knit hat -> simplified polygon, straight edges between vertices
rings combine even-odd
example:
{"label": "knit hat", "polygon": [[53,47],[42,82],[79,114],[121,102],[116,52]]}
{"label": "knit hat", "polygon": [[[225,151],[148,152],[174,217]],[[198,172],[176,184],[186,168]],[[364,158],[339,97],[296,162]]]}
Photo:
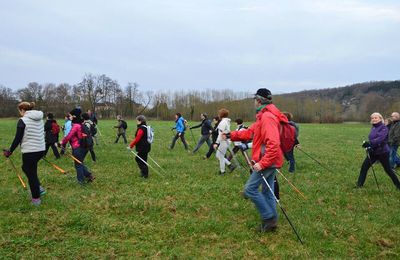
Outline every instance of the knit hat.
{"label": "knit hat", "polygon": [[271,100],[272,99],[272,95],[271,91],[265,88],[260,88],[260,90],[259,88],[255,94],[253,95],[258,96]]}
{"label": "knit hat", "polygon": [[76,108],[70,111],[70,113],[71,115],[76,117],[80,117],[81,113],[81,109],[77,108]]}

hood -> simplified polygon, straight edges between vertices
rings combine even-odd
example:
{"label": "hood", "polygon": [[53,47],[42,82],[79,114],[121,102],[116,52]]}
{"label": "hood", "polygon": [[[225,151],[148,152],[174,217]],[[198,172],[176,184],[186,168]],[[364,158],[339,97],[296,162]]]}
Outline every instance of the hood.
{"label": "hood", "polygon": [[34,110],[28,110],[30,111],[26,111],[23,117],[28,118],[35,121],[39,121],[43,119],[43,113],[42,111]]}
{"label": "hood", "polygon": [[266,106],[260,111],[262,113],[259,113],[260,115],[265,112],[268,111],[274,115],[278,118],[279,122],[288,123],[288,120],[286,116],[280,112],[278,108],[273,104],[269,104]]}
{"label": "hood", "polygon": [[229,118],[222,118],[221,121],[227,121],[229,124],[231,121],[231,119]]}

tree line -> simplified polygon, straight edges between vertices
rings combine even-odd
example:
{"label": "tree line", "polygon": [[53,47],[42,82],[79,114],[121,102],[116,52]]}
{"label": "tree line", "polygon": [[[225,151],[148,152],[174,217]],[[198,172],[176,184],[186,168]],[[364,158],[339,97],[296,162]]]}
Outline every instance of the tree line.
{"label": "tree line", "polygon": [[[116,80],[104,75],[85,74],[79,83],[71,85],[67,83],[56,84],[52,83],[41,84],[36,82],[31,82],[25,87],[15,91],[0,84],[0,117],[12,117],[19,116],[15,108],[21,100],[35,102],[38,108],[46,113],[51,111],[56,117],[61,118],[74,107],[79,106],[84,110],[94,110],[98,118],[115,118],[117,114],[127,118],[135,118],[139,113],[158,120],[171,120],[176,112],[181,112],[188,120],[199,120],[199,113],[207,113],[210,117],[216,115],[218,110],[223,107],[229,109],[231,119],[241,118],[246,121],[252,121],[255,117],[255,109],[253,104],[252,93],[256,90],[237,92],[230,90],[216,90],[208,89],[200,91],[192,90],[177,91],[169,90],[157,91],[141,90],[140,85],[135,82],[129,83],[123,87]],[[367,82],[344,87],[318,90],[311,90],[273,96],[273,101],[283,111],[291,111],[296,122],[336,123],[346,121],[367,121],[370,113],[378,111],[385,115],[397,110],[400,105],[400,81],[381,81],[379,82]]]}

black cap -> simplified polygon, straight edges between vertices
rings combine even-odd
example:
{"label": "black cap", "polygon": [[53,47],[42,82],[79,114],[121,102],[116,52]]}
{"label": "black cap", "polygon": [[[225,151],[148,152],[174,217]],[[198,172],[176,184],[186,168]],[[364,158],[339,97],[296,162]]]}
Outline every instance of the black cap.
{"label": "black cap", "polygon": [[262,88],[258,89],[255,95],[257,95],[265,98],[270,100],[272,99],[272,95],[271,91],[265,88]]}

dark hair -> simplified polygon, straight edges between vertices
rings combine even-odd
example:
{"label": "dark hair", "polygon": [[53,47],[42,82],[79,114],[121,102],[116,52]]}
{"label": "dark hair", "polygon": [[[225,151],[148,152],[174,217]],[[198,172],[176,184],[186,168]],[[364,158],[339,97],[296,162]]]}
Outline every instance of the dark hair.
{"label": "dark hair", "polygon": [[33,102],[21,102],[20,104],[19,102],[18,108],[19,110],[23,110],[27,111],[31,110],[35,107],[35,103]]}
{"label": "dark hair", "polygon": [[146,124],[146,117],[144,115],[140,115],[136,117],[136,121],[137,120],[141,122],[141,124]]}
{"label": "dark hair", "polygon": [[177,112],[176,114],[178,117],[178,118],[182,117],[181,113]]}
{"label": "dark hair", "polygon": [[89,120],[89,114],[87,113],[83,113],[82,116],[83,119],[85,120]]}
{"label": "dark hair", "polygon": [[239,118],[234,121],[238,124],[243,124],[243,120]]}
{"label": "dark hair", "polygon": [[215,116],[213,119],[217,121],[221,121],[220,120],[219,116]]}
{"label": "dark hair", "polygon": [[224,118],[228,117],[229,113],[229,110],[228,110],[224,108],[223,108],[218,111],[218,115],[221,119]]}
{"label": "dark hair", "polygon": [[54,119],[54,117],[53,113],[48,113],[47,116],[48,119]]}
{"label": "dark hair", "polygon": [[205,117],[207,120],[208,117],[206,113],[202,113],[203,117]]}
{"label": "dark hair", "polygon": [[289,121],[291,121],[293,117],[293,115],[289,112],[285,112],[287,111],[281,113],[284,114]]}

